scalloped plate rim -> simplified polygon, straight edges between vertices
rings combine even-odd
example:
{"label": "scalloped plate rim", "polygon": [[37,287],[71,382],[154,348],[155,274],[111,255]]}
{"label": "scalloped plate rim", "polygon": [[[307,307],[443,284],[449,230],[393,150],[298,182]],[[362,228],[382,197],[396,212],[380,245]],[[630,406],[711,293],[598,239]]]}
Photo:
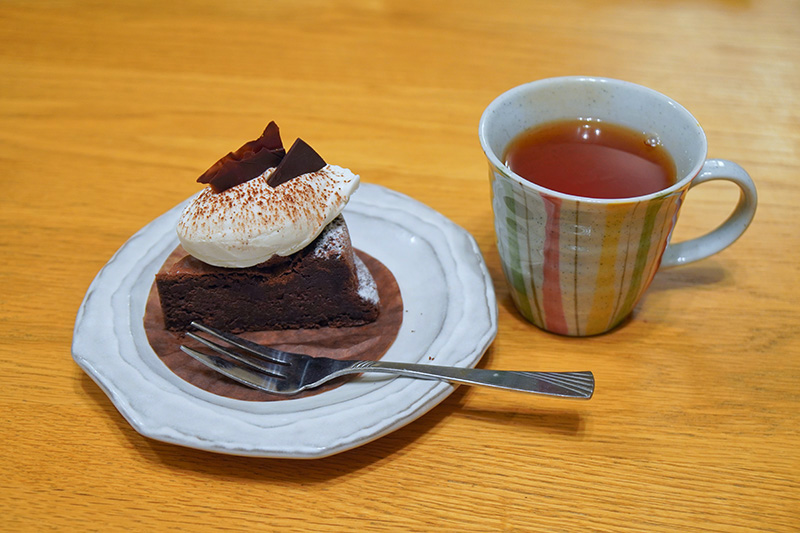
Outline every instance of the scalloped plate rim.
{"label": "scalloped plate rim", "polygon": [[[125,271],[123,256],[152,240],[150,263],[159,265],[163,255],[152,251],[158,240],[162,242],[161,248],[171,250],[173,224],[188,199],[142,228],[127,241],[98,273],[87,292],[77,314],[72,349],[74,360],[98,385],[132,427],[142,435],[156,440],[219,453],[260,457],[291,458],[321,458],[351,449],[381,437],[419,418],[450,395],[455,388],[450,383],[399,378],[348,383],[338,389],[305,399],[287,400],[278,403],[307,401],[295,412],[281,413],[282,409],[268,407],[277,402],[245,402],[215,396],[190,385],[173,375],[180,384],[168,378],[160,382],[148,365],[147,358],[157,357],[154,353],[144,354],[136,343],[144,332],[137,331],[136,320],[140,322],[144,310],[131,309],[127,327],[112,303],[122,297],[108,286],[113,280],[132,284],[131,293],[124,302],[129,307],[141,290],[145,268],[136,263]],[[432,340],[446,352],[447,359],[435,363],[472,367],[479,361],[497,334],[497,305],[490,275],[476,242],[468,232],[431,208],[403,194],[377,185],[363,183],[344,211],[344,215],[386,217],[391,213],[401,217],[414,215],[414,222],[439,232],[435,239],[443,238],[449,250],[434,249],[433,253],[439,261],[449,261],[456,268],[444,274],[449,282],[452,275],[469,290],[467,297],[485,300],[483,308],[460,311],[463,316]],[[255,420],[283,417],[291,418],[284,425],[295,430],[309,431],[308,426],[323,422],[323,428],[352,411],[360,411],[376,397],[382,408],[390,401],[386,396],[399,395],[403,403],[376,421],[347,436],[328,440],[314,436],[301,444],[271,446],[237,439],[236,430],[240,424],[251,433],[274,435],[286,428],[278,426],[257,426]],[[147,405],[141,405],[145,392],[118,375],[129,361],[140,372],[141,385],[169,405],[177,403],[228,424],[219,435],[208,425],[188,431],[180,424],[169,424],[170,417]],[[118,335],[105,329],[92,328],[91,319],[107,301],[112,313],[110,326],[124,330]],[[476,345],[467,346],[454,340],[453,328],[463,328],[465,318],[480,320],[467,326]],[[355,246],[383,261],[380,251],[381,243],[357,242],[358,225],[351,227]],[[110,341],[117,342],[118,352],[97,349]],[[453,313],[448,290],[448,307],[442,321],[443,325]],[[352,393],[337,400],[333,393],[341,388]],[[397,279],[405,298],[404,285]],[[438,338],[449,334],[450,339]]]}

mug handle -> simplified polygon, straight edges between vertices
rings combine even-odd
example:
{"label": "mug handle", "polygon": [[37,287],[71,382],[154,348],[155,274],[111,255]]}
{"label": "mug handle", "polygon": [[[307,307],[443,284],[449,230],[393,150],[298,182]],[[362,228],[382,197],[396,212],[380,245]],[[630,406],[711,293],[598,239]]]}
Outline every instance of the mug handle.
{"label": "mug handle", "polygon": [[714,180],[724,180],[734,182],[740,189],[740,196],[736,207],[729,217],[718,227],[709,233],[699,237],[678,243],[668,245],[662,257],[661,268],[666,268],[690,263],[705,258],[721,251],[737,240],[744,232],[751,222],[755,214],[757,202],[757,195],[755,186],[749,174],[738,164],[722,159],[709,159],[704,164],[700,172],[692,182],[690,189],[702,183]]}

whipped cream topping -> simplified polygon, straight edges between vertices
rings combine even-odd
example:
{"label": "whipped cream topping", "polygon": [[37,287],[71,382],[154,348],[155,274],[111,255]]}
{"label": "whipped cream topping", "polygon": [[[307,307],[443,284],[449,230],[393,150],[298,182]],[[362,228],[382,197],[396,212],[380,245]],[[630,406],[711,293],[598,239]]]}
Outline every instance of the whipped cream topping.
{"label": "whipped cream topping", "polygon": [[216,194],[209,187],[199,193],[183,212],[177,225],[177,233],[182,246],[189,254],[206,263],[219,267],[240,268],[252,266],[266,261],[275,255],[287,256],[302,249],[315,239],[326,225],[340,213],[359,184],[359,176],[344,168],[327,164],[319,171],[300,175],[274,188],[266,183],[275,168],[269,168],[262,175]]}

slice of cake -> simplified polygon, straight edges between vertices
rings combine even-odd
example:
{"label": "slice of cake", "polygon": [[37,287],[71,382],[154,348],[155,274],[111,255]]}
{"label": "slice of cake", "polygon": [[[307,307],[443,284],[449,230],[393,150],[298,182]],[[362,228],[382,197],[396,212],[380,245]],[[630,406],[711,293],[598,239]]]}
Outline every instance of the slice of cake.
{"label": "slice of cake", "polygon": [[340,214],[359,181],[359,177],[346,169],[328,164],[299,138],[288,152],[284,151],[275,125],[271,122],[262,136],[220,160],[198,180],[210,184],[187,207],[180,218],[177,229],[182,246],[190,254],[156,275],[156,283],[167,330],[184,331],[194,320],[230,332],[262,330],[354,326],[374,321],[379,315],[379,300],[373,277],[354,252],[344,218]]}
{"label": "slice of cake", "polygon": [[191,321],[198,321],[210,326],[233,332],[276,329],[355,326],[374,321],[378,315],[378,292],[371,275],[363,263],[354,253],[345,221],[340,214],[310,245],[287,257],[277,256],[264,263],[249,268],[223,268],[210,265],[188,255],[157,275],[156,280],[167,329],[181,331],[188,329]]}

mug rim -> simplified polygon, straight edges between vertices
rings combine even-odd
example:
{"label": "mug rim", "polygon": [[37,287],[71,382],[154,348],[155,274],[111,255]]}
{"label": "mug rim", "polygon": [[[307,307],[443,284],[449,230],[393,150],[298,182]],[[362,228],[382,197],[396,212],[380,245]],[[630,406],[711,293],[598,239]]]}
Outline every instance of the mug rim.
{"label": "mug rim", "polygon": [[[614,78],[576,75],[546,78],[532,81],[512,88],[502,93],[492,100],[482,113],[479,123],[479,139],[484,153],[494,168],[504,176],[517,182],[521,185],[560,199],[601,204],[620,204],[647,201],[672,194],[685,188],[700,172],[707,158],[707,138],[699,122],[686,108],[671,98],[651,88],[631,82]],[[487,133],[490,112],[502,103],[521,93],[525,92],[536,86],[565,84],[563,83],[605,83],[621,86],[627,86],[646,93],[663,100],[669,105],[690,118],[700,135],[702,145],[699,150],[699,156],[685,176],[666,188],[645,195],[617,198],[598,198],[575,195],[554,190],[525,179],[505,165],[490,147]]]}

